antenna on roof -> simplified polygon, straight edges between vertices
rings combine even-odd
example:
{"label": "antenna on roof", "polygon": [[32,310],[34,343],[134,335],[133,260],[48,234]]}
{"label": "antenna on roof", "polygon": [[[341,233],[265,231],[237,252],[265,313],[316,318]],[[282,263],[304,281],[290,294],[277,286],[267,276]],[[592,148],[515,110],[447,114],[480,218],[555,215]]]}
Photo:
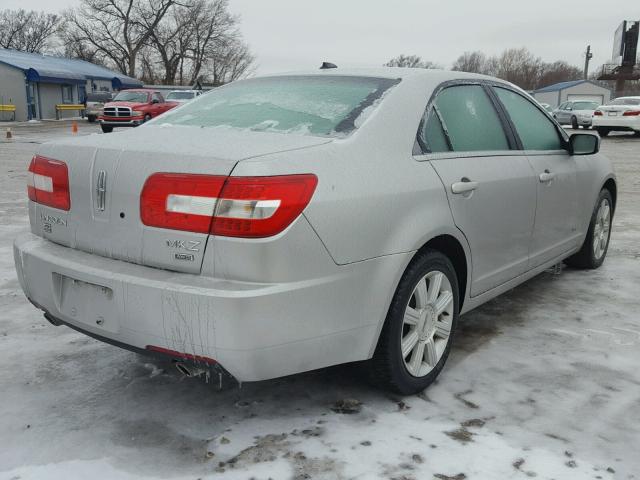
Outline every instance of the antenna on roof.
{"label": "antenna on roof", "polygon": [[323,62],[320,68],[321,70],[326,69],[333,69],[338,68],[336,64],[329,62],[325,62],[327,61]]}

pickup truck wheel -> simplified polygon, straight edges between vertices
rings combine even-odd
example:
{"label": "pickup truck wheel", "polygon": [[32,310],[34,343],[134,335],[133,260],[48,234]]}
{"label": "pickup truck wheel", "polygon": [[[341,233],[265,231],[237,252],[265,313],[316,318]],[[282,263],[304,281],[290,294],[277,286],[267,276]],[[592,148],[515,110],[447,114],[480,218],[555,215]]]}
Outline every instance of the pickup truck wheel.
{"label": "pickup truck wheel", "polygon": [[448,357],[457,321],[459,304],[458,282],[454,268],[449,259],[439,251],[427,250],[414,259],[405,272],[397,288],[389,309],[374,355],[369,364],[370,380],[375,384],[405,395],[417,393],[423,390],[434,381],[442,369]]}
{"label": "pickup truck wheel", "polygon": [[600,137],[607,137],[610,132],[611,131],[607,128],[600,127],[596,127],[596,129]]}
{"label": "pickup truck wheel", "polygon": [[144,123],[145,123],[152,119],[152,117],[148,114],[144,116]]}
{"label": "pickup truck wheel", "polygon": [[109,126],[101,125],[102,132],[105,133],[111,133],[113,131],[113,127],[111,126]]}
{"label": "pickup truck wheel", "polygon": [[595,269],[601,266],[605,259],[609,244],[613,211],[613,203],[611,193],[606,189],[602,189],[593,212],[585,240],[580,250],[575,254],[564,261],[567,265],[578,268],[591,269]]}
{"label": "pickup truck wheel", "polygon": [[87,119],[89,123],[94,123],[96,119],[96,116],[94,115],[89,115],[88,114]]}
{"label": "pickup truck wheel", "polygon": [[575,116],[572,116],[571,119],[571,123],[572,129],[579,129],[579,127],[577,119]]}

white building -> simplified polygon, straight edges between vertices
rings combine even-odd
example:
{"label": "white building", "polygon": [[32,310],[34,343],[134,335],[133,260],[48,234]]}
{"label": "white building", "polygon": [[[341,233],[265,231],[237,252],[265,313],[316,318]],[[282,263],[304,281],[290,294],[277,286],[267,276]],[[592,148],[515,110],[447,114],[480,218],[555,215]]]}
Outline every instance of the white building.
{"label": "white building", "polygon": [[530,93],[539,103],[546,103],[555,108],[562,103],[566,101],[573,101],[582,100],[595,101],[603,104],[611,100],[612,94],[611,90],[588,80],[577,80],[573,81],[562,82],[544,87]]}

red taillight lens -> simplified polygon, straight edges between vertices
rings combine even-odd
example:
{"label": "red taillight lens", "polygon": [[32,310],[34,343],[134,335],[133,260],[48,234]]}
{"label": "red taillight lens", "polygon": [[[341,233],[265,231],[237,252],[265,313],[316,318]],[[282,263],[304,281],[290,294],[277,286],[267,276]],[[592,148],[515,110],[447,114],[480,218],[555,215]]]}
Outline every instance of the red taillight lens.
{"label": "red taillight lens", "polygon": [[148,178],[142,190],[140,205],[142,222],[147,226],[235,237],[258,238],[273,236],[281,232],[295,220],[308,204],[315,190],[317,179],[315,175],[309,174],[262,177],[227,177],[189,174],[156,173]]}
{"label": "red taillight lens", "polygon": [[68,169],[66,163],[36,155],[32,160],[28,170],[29,174],[27,190],[29,199],[40,204],[67,211],[70,210],[70,198]]}
{"label": "red taillight lens", "polygon": [[300,215],[311,199],[317,184],[317,176],[310,174],[264,177],[229,177],[223,188],[220,199],[217,205],[211,231],[215,235],[251,238],[258,238],[276,235],[284,230]]}
{"label": "red taillight lens", "polygon": [[623,113],[623,116],[640,116],[640,110],[636,111],[627,111]]}
{"label": "red taillight lens", "polygon": [[596,110],[593,115],[596,116],[602,116],[603,114],[603,112],[601,111]]}
{"label": "red taillight lens", "polygon": [[193,174],[157,173],[150,176],[145,183],[140,197],[140,213],[143,224],[154,227],[203,233],[209,233],[216,202],[225,181],[227,177]]}

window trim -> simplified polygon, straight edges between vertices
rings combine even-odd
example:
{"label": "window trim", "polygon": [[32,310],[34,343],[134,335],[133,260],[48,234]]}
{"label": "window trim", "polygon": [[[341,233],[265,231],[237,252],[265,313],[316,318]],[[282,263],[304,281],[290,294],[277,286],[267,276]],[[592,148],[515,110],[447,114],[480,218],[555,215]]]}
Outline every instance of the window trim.
{"label": "window trim", "polygon": [[[508,155],[515,151],[521,150],[518,146],[518,137],[513,134],[512,126],[510,120],[501,110],[501,104],[496,102],[490,87],[494,84],[503,85],[498,82],[482,79],[456,79],[443,82],[434,89],[429,99],[417,129],[416,136],[416,143],[420,150],[418,155],[428,155],[465,154],[455,156],[467,156],[481,152],[485,157],[487,152],[503,152]],[[468,86],[471,85],[476,85],[481,87],[484,91],[493,107],[502,127],[509,149],[507,150],[490,151],[486,150],[474,151],[455,151],[452,146],[447,127],[435,103],[437,97],[444,89],[460,86]],[[448,144],[451,149],[449,152],[431,152],[427,145],[422,141],[420,134],[424,126],[424,122],[428,120],[429,115],[431,108],[435,109],[437,115],[441,123]]]}
{"label": "window trim", "polygon": [[[552,154],[563,151],[568,152],[570,151],[569,136],[554,118],[542,107],[540,105],[509,85],[502,84],[498,82],[491,82],[494,83],[490,87],[491,92],[495,97],[506,117],[512,129],[520,150],[530,152],[536,152],[537,155]],[[554,150],[525,150],[514,123],[509,114],[508,111],[498,96],[493,90],[495,88],[502,88],[520,96],[521,97],[539,111],[543,113],[555,128],[556,132],[559,136],[562,148]]]}

